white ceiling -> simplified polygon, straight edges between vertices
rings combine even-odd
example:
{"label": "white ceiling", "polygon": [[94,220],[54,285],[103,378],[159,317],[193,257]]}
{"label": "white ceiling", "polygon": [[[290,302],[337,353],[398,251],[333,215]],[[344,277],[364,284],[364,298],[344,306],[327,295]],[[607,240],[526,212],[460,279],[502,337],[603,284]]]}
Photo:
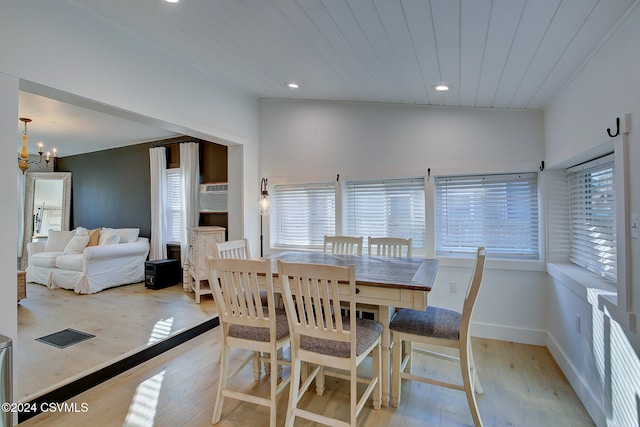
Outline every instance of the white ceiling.
{"label": "white ceiling", "polygon": [[[176,5],[160,0],[69,0],[117,27],[258,98],[296,98],[471,107],[544,109],[637,0],[181,0]],[[58,117],[49,118],[46,109],[35,107],[46,100],[26,94],[21,98],[20,112],[50,125],[50,131],[64,135],[67,144],[74,142],[73,127],[79,126],[78,111],[65,112],[61,104],[50,110],[59,111]],[[157,129],[141,128],[126,122],[121,134],[113,134],[118,124],[111,122],[104,138],[139,142],[172,135]],[[90,133],[83,136],[88,152],[105,143]],[[449,83],[451,90],[443,95],[431,87],[441,82]],[[289,80],[299,83],[301,88],[295,92],[284,86]],[[94,118],[87,116],[82,123],[95,130]],[[65,121],[64,114],[76,115],[75,120]],[[64,155],[63,139],[59,141],[60,153]],[[82,152],[77,145],[68,152]],[[137,131],[129,138],[127,129]]]}

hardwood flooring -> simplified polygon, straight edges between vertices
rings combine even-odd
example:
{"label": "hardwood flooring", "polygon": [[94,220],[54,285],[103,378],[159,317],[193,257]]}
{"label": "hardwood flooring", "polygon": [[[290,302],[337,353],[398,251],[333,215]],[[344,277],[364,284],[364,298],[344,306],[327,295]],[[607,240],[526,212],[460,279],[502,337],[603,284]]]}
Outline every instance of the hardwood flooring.
{"label": "hardwood flooring", "polygon": [[[218,359],[221,328],[216,328],[69,400],[69,408],[77,407],[77,412],[43,413],[20,424],[25,427],[40,426],[85,426],[95,424],[102,426],[210,426],[219,369]],[[479,408],[485,426],[528,426],[581,427],[595,425],[546,348],[485,339],[473,339],[473,345],[480,378],[485,394],[479,398]],[[402,386],[402,400],[398,408],[383,408],[377,412],[368,403],[359,417],[359,426],[473,426],[464,393],[406,380]],[[328,377],[324,396],[307,393],[303,401],[309,409],[344,415],[348,413],[348,383]],[[220,426],[240,426],[255,427],[268,425],[268,413],[266,408],[226,398]],[[458,373],[454,366],[442,361],[415,358],[414,369],[425,370],[443,375],[443,379],[455,377]],[[268,376],[254,383],[249,364],[235,384],[245,390],[253,389],[264,396],[268,391]],[[278,403],[278,425],[284,425],[288,391],[280,395]],[[312,425],[297,419],[296,425]],[[242,354],[237,350],[235,363]],[[283,373],[288,376],[288,367]]]}
{"label": "hardwood flooring", "polygon": [[[201,323],[217,315],[212,298],[202,298],[201,304],[195,304],[193,294],[183,291],[182,286],[178,285],[158,290],[149,290],[141,283],[112,288],[92,295],[79,295],[70,290],[50,289],[38,284],[27,283],[27,298],[18,303],[18,338],[14,348],[14,401],[27,401],[121,359],[171,335]],[[94,334],[95,338],[61,349],[36,341],[36,338],[62,330],[70,328]]]}

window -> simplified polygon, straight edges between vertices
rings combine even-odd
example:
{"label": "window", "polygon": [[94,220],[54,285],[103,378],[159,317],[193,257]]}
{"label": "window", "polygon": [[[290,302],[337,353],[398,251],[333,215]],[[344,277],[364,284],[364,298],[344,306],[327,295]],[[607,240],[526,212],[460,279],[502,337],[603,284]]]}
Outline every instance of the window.
{"label": "window", "polygon": [[274,239],[273,244],[280,247],[321,248],[323,244],[324,235],[335,235],[335,184],[328,183],[312,184],[276,185],[273,190],[273,202],[271,216],[272,235]]}
{"label": "window", "polygon": [[180,244],[181,232],[181,185],[180,168],[166,169],[166,228],[166,243]]}
{"label": "window", "polygon": [[425,249],[425,198],[424,178],[402,179],[375,181],[345,182],[344,209],[344,234],[358,236],[389,237],[412,238],[412,246],[416,249]]}
{"label": "window", "polygon": [[613,155],[609,155],[568,169],[570,197],[570,235],[571,245],[569,257],[570,261],[590,271],[615,282],[617,278],[616,239],[616,210],[614,168],[614,162]]}
{"label": "window", "polygon": [[539,259],[539,235],[537,177],[537,173],[524,173],[522,174],[511,174],[472,176],[437,177],[435,181],[435,211],[436,255],[447,255],[473,252],[479,246],[484,246],[489,256],[496,258]]}

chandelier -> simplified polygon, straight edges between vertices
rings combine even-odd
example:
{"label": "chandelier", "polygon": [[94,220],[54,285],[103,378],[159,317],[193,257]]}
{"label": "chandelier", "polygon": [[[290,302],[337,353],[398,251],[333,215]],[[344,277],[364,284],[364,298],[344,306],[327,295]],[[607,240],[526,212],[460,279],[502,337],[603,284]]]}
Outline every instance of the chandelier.
{"label": "chandelier", "polygon": [[[33,121],[29,118],[20,118],[18,119],[24,123],[24,129],[22,139],[22,146],[18,160],[18,167],[24,174],[31,164],[36,165],[42,170],[46,169],[50,161],[51,153],[47,151],[44,164],[42,164],[43,150],[43,142],[38,142],[38,149],[39,159],[36,161],[29,159],[29,155],[27,147],[28,139],[28,135],[27,124]],[[53,150],[54,167],[57,156],[57,151],[54,147]]]}

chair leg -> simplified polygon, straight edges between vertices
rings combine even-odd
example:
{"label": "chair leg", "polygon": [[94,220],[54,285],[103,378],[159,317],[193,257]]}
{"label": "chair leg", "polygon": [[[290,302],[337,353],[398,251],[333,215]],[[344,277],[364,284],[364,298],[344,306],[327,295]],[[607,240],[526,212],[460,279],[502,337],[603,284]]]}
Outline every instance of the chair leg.
{"label": "chair leg", "polygon": [[292,355],[291,359],[291,378],[289,386],[290,388],[289,399],[285,424],[286,427],[293,427],[295,419],[293,412],[297,408],[297,404],[299,399],[300,377],[301,371],[301,361]]}
{"label": "chair leg", "polygon": [[223,342],[220,356],[221,366],[219,377],[218,387],[212,420],[212,424],[216,424],[220,421],[222,409],[224,398],[222,392],[226,387],[228,378],[229,370],[229,346]]}
{"label": "chair leg", "polygon": [[475,391],[478,394],[484,394],[482,387],[477,374],[477,370],[474,359],[472,350],[471,343],[469,343],[469,360],[473,375],[473,383]]}
{"label": "chair leg", "polygon": [[393,407],[398,407],[401,399],[401,371],[403,351],[403,345],[404,343],[397,334],[393,333],[392,363],[392,396],[391,403]]}
{"label": "chair leg", "polygon": [[373,352],[372,363],[372,371],[373,376],[377,378],[376,384],[372,393],[373,395],[373,403],[374,409],[379,410],[381,406],[382,400],[382,396],[381,375],[382,371],[381,356],[381,347],[379,344]]}
{"label": "chair leg", "polygon": [[316,391],[317,395],[322,396],[325,390],[325,380],[324,367],[320,366],[319,372],[317,374],[315,379],[316,383]]}
{"label": "chair leg", "polygon": [[[277,391],[278,381],[279,377],[276,375],[271,375],[270,378],[270,427],[276,427],[276,419],[277,411],[276,407]],[[268,364],[271,368],[271,372],[277,371],[278,362],[277,351],[275,351],[270,353],[270,363]]]}
{"label": "chair leg", "polygon": [[253,372],[254,378],[255,381],[259,381],[261,376],[261,367],[260,356],[260,352],[253,352],[252,361]]}
{"label": "chair leg", "polygon": [[474,423],[475,427],[481,427],[483,426],[477,405],[476,397],[473,388],[470,360],[471,355],[469,351],[470,347],[470,344],[460,348],[460,361],[461,371],[465,393]]}
{"label": "chair leg", "polygon": [[350,373],[350,427],[356,427],[357,423],[357,406],[358,402],[357,393],[357,369],[352,369]]}

